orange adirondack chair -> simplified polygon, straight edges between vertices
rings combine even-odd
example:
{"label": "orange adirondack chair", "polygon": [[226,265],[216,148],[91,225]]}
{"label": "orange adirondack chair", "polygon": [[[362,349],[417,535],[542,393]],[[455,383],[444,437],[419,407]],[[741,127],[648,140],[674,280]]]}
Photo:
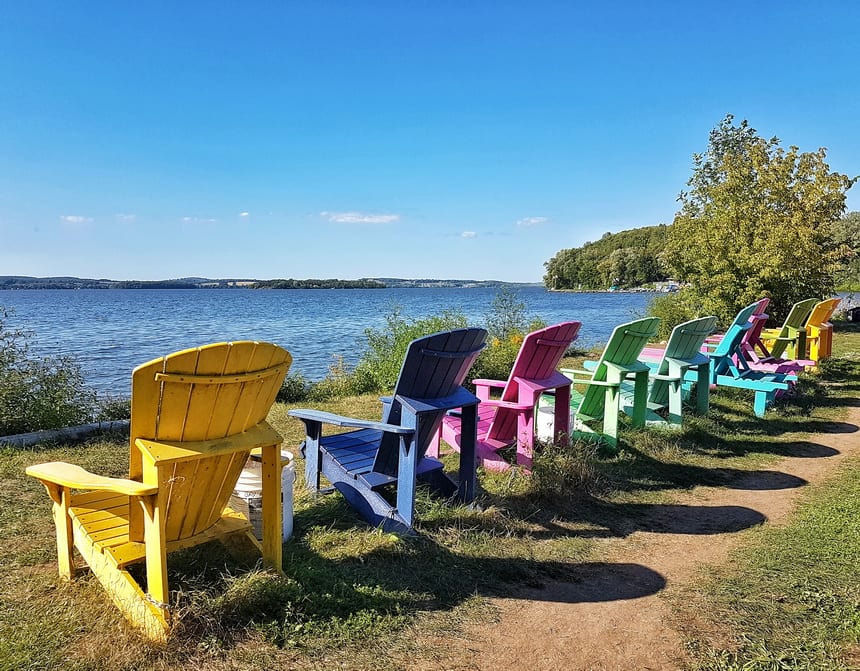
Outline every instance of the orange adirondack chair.
{"label": "orange adirondack chair", "polygon": [[[557,438],[568,434],[571,379],[556,370],[557,365],[578,334],[582,322],[569,321],[529,333],[524,339],[507,381],[484,379],[473,380],[480,403],[478,409],[477,452],[480,463],[489,470],[499,471],[508,469],[511,465],[500,456],[499,451],[516,443],[516,463],[527,470],[531,469],[535,431],[535,407],[543,391],[555,389],[555,433]],[[439,437],[459,452],[462,428],[460,414],[449,414],[443,419],[439,434],[428,452],[432,456],[439,456]],[[498,398],[491,398],[492,390],[502,390]]]}
{"label": "orange adirondack chair", "polygon": [[816,362],[830,357],[832,352],[832,339],[833,325],[829,321],[841,301],[841,298],[830,298],[817,303],[810,314],[805,327],[806,331],[807,355],[810,359]]}
{"label": "orange adirondack chair", "polygon": [[[129,479],[101,477],[72,464],[51,462],[28,467],[25,473],[43,482],[53,503],[60,576],[74,578],[73,547],[77,549],[118,608],[152,640],[165,641],[171,624],[167,571],[167,553],[213,540],[241,536],[260,550],[266,564],[281,571],[280,445],[283,438],[264,421],[293,359],[287,351],[270,343],[244,341],[209,345],[181,351],[139,366],[133,371],[132,386]],[[259,544],[247,519],[226,505],[252,449],[262,450],[263,472],[263,542]],[[126,567],[137,562],[146,563],[146,593]]]}

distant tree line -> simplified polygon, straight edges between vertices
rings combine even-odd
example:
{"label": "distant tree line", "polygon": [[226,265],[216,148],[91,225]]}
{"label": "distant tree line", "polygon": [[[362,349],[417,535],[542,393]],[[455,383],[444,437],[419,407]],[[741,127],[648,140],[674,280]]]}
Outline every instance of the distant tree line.
{"label": "distant tree line", "polygon": [[288,279],[278,279],[256,282],[252,288],[263,289],[379,289],[386,288],[386,285],[378,281],[366,279],[352,280],[326,279],[308,279],[304,280]]}
{"label": "distant tree line", "polygon": [[580,247],[561,250],[545,264],[546,271],[544,282],[549,289],[605,290],[612,286],[627,288],[640,286],[666,280],[668,276],[659,258],[666,244],[668,225],[661,224],[614,233],[605,233],[599,241],[586,243]]}

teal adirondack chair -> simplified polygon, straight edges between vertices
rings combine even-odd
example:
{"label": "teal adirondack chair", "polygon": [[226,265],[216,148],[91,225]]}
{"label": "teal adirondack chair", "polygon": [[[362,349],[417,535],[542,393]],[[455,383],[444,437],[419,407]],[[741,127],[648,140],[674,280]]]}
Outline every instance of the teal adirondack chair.
{"label": "teal adirondack chair", "polygon": [[[599,359],[592,362],[585,362],[583,370],[561,369],[573,382],[571,393],[571,418],[573,422],[572,436],[586,440],[597,440],[613,447],[617,447],[618,435],[618,417],[622,409],[621,387],[628,379],[632,380],[631,417],[634,426],[644,426],[647,404],[649,367],[637,358],[646,344],[656,336],[660,319],[651,317],[619,325],[613,331]],[[548,430],[552,395],[546,394],[541,397],[540,410],[542,417],[539,435],[543,437],[553,434]],[[601,431],[595,431],[587,423],[602,421]],[[586,386],[581,393],[576,386]]]}
{"label": "teal adirondack chair", "polygon": [[[742,347],[745,333],[755,324],[750,319],[758,306],[757,302],[742,309],[736,316],[732,324],[714,350],[708,353],[711,360],[710,373],[710,381],[713,385],[745,389],[754,391],[754,411],[757,417],[763,417],[767,408],[780,395],[797,382],[797,376],[793,374],[753,370],[744,355]],[[685,375],[685,391],[699,380],[697,374],[691,371]]]}
{"label": "teal adirondack chair", "polygon": [[[761,337],[773,358],[782,358],[802,360],[806,358],[806,321],[813,309],[819,301],[815,297],[797,302],[792,307],[782,327],[778,329],[762,329]],[[787,352],[787,356],[783,357]]]}
{"label": "teal adirondack chair", "polygon": [[[689,395],[690,385],[683,385],[688,373],[695,374],[695,410],[697,414],[707,414],[709,407],[710,370],[710,357],[701,351],[706,338],[714,332],[717,321],[716,316],[706,316],[677,325],[672,332],[664,350],[649,350],[649,354],[659,352],[659,356],[649,361],[645,356],[641,357],[650,368],[648,402],[646,413],[646,423],[667,426],[680,426],[682,419],[682,405]],[[622,386],[622,402],[625,412],[632,412],[635,408],[635,391],[633,383],[625,382]],[[665,410],[668,414],[667,419],[657,413]]]}
{"label": "teal adirondack chair", "polygon": [[[524,339],[507,381],[474,379],[472,383],[481,402],[478,409],[478,434],[477,451],[479,462],[487,470],[502,471],[511,467],[498,451],[515,444],[517,465],[526,470],[531,469],[535,429],[534,422],[535,407],[542,393],[548,390],[555,390],[555,433],[567,437],[568,429],[571,380],[556,370],[557,365],[578,334],[582,322],[572,321],[557,324],[529,333]],[[459,413],[450,413],[443,420],[439,437],[458,452],[461,438],[461,418]],[[439,440],[427,450],[428,455],[435,457],[439,456]],[[490,398],[492,389],[499,389],[498,398]]]}
{"label": "teal adirondack chair", "polygon": [[[485,344],[487,332],[479,327],[438,333],[414,340],[409,344],[392,397],[384,398],[381,422],[367,421],[309,409],[292,409],[288,414],[303,420],[306,430],[304,446],[306,486],[313,491],[319,491],[323,475],[371,525],[395,532],[410,533],[413,525],[416,484],[423,481],[439,496],[469,502],[474,499],[476,483],[476,409],[479,399],[460,385]],[[459,479],[456,484],[443,471],[441,462],[425,455],[428,447],[435,438],[445,413],[454,409],[462,409],[462,429]],[[323,436],[323,424],[355,429],[342,433]],[[394,505],[382,492],[393,488]]]}

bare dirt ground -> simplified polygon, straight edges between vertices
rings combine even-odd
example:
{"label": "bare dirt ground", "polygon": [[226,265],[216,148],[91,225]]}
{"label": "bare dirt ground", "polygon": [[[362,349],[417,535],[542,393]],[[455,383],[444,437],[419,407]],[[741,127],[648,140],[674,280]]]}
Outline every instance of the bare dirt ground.
{"label": "bare dirt ground", "polygon": [[447,652],[435,667],[441,669],[558,671],[675,670],[683,667],[683,639],[666,598],[694,579],[703,566],[721,564],[739,541],[744,530],[760,523],[779,526],[787,521],[806,485],[822,482],[838,469],[843,460],[860,452],[860,409],[855,398],[844,421],[832,423],[832,432],[817,434],[787,447],[788,455],[769,470],[755,471],[733,483],[732,488],[700,487],[669,504],[646,509],[634,532],[622,539],[606,539],[606,562],[585,564],[578,582],[552,583],[540,589],[522,590],[515,598],[491,599],[500,614],[497,623],[471,627],[462,641],[445,640]]}

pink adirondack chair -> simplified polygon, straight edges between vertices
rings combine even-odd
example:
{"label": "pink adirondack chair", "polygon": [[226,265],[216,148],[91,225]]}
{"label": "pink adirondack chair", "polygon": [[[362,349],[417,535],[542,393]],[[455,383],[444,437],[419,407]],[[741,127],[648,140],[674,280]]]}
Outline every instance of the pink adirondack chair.
{"label": "pink adirondack chair", "polygon": [[[499,451],[516,443],[516,463],[526,470],[531,470],[535,433],[534,418],[536,405],[543,392],[555,389],[555,437],[563,440],[569,432],[570,390],[571,380],[555,369],[565,352],[577,337],[581,325],[580,321],[569,321],[529,333],[524,340],[507,381],[480,379],[473,380],[480,403],[478,408],[477,455],[480,464],[489,470],[500,471],[508,469],[511,465],[501,457]],[[427,454],[438,457],[440,446],[439,437],[459,452],[461,421],[457,414],[449,414],[443,420],[440,430]],[[502,390],[498,398],[491,398],[492,390]]]}

